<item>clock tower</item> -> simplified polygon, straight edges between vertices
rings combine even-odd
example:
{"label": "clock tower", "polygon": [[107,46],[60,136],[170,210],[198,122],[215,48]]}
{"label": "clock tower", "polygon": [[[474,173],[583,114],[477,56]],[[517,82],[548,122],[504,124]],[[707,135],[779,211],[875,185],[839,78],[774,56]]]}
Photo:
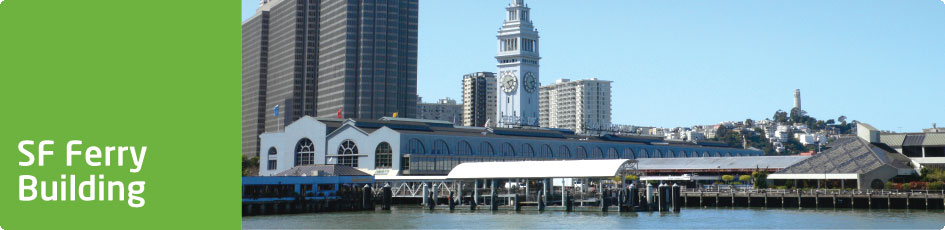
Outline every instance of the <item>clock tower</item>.
{"label": "clock tower", "polygon": [[539,36],[530,19],[530,9],[524,4],[524,0],[516,0],[506,8],[506,18],[497,35],[498,45],[498,52],[496,57],[498,70],[497,75],[498,84],[497,107],[497,123],[499,127],[522,126],[538,126],[539,101]]}

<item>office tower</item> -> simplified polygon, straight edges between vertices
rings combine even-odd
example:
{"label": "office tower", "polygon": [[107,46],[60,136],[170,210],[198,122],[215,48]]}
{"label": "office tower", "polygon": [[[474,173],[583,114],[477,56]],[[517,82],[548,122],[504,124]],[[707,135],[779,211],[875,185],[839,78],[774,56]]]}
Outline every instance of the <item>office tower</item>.
{"label": "office tower", "polygon": [[[416,91],[417,28],[418,0],[262,0],[257,14],[243,23],[243,153],[250,156],[257,155],[258,147],[253,147],[260,133],[280,130],[286,125],[303,116],[336,117],[339,111],[344,118],[376,119],[397,112],[402,117],[416,117],[417,102]],[[277,117],[273,110],[277,105],[280,111]]]}
{"label": "office tower", "polygon": [[463,75],[463,95],[462,126],[470,126],[481,127],[485,126],[487,121],[495,123],[496,115],[496,89],[497,89],[495,73],[489,72],[478,72]]}

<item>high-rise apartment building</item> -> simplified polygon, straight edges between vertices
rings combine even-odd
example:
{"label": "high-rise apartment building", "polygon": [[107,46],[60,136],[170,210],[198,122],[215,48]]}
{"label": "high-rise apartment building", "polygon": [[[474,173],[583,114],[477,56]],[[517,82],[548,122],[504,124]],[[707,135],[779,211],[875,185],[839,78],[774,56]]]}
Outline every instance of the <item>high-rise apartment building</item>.
{"label": "high-rise apartment building", "polygon": [[[252,156],[258,154],[258,134],[279,130],[287,124],[303,116],[335,117],[340,110],[342,117],[373,119],[398,113],[400,117],[417,117],[416,77],[418,0],[261,0],[257,14],[243,23],[243,154]],[[273,110],[278,104],[280,112],[277,118]]]}
{"label": "high-rise apartment building", "polygon": [[422,102],[418,103],[418,113],[420,119],[433,120],[446,121],[458,126],[462,124],[463,104],[457,104],[455,99],[447,98],[443,99],[440,99],[433,103],[426,103]]}
{"label": "high-rise apartment building", "polygon": [[540,87],[540,127],[569,129],[579,133],[594,133],[599,130],[607,129],[611,124],[611,81],[601,80],[593,78],[583,80],[571,81],[567,79],[559,79],[554,84]]}
{"label": "high-rise apartment building", "polygon": [[468,126],[483,127],[488,122],[495,122],[496,116],[496,91],[497,89],[495,73],[489,72],[478,72],[463,75],[463,96],[462,101],[463,105],[462,116],[462,126]]}
{"label": "high-rise apartment building", "polygon": [[506,19],[497,34],[498,46],[497,60],[499,89],[497,99],[497,126],[538,126],[538,90],[540,82],[539,77],[539,40],[538,31],[534,27],[531,20],[530,9],[525,5],[524,0],[516,0],[506,8]]}

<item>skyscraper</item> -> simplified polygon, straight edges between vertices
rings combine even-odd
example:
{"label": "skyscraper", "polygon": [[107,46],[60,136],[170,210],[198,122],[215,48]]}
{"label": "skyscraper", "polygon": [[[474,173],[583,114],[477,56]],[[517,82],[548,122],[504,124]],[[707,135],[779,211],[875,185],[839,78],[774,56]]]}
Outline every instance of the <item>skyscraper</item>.
{"label": "skyscraper", "polygon": [[318,64],[318,101],[317,116],[333,116],[341,108],[345,117],[373,119],[391,115],[397,111],[399,117],[417,118],[417,52],[418,0],[322,0],[320,34]]}
{"label": "skyscraper", "polygon": [[241,126],[242,151],[243,155],[256,156],[259,148],[258,137],[265,129],[267,76],[269,33],[270,18],[269,9],[272,4],[267,4],[270,0],[260,0],[260,4],[256,14],[242,23],[242,93]]}
{"label": "skyscraper", "polygon": [[506,19],[498,32],[497,38],[498,42],[498,53],[496,57],[498,64],[498,82],[499,86],[497,101],[497,119],[499,126],[538,126],[539,61],[540,57],[539,52],[538,33],[530,19],[530,9],[524,4],[524,0],[514,0],[514,2],[506,8]]}
{"label": "skyscraper", "polygon": [[489,72],[477,72],[464,75],[463,80],[463,108],[462,125],[480,127],[485,126],[487,121],[495,121],[496,117],[496,89],[497,89],[495,73]]}
{"label": "skyscraper", "polygon": [[611,124],[611,81],[599,80],[595,78],[573,81],[566,79],[560,79],[554,84],[541,87],[540,98],[540,127],[569,129],[579,133],[593,133],[597,130],[607,129]]}
{"label": "skyscraper", "polygon": [[[417,102],[416,79],[418,0],[261,0],[258,13],[243,23],[243,153],[250,156],[257,155],[256,141],[262,132],[275,131],[303,116],[335,117],[339,110],[343,117],[374,119],[397,113],[402,117],[416,117]],[[277,118],[272,109],[278,105],[281,110]]]}

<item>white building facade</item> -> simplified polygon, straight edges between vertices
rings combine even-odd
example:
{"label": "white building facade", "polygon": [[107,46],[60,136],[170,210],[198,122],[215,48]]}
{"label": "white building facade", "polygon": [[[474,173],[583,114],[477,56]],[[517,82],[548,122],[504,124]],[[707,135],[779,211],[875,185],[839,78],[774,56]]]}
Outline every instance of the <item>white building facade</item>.
{"label": "white building facade", "polygon": [[593,131],[605,129],[611,125],[611,81],[601,80],[593,78],[583,80],[571,81],[567,79],[560,79],[554,84],[541,87],[539,100],[540,122],[541,127],[568,129],[573,130],[577,133],[593,133]]}
{"label": "white building facade", "polygon": [[497,124],[501,127],[516,126],[538,126],[539,115],[538,111],[539,79],[539,36],[530,19],[530,9],[524,4],[524,0],[514,0],[513,4],[507,6],[506,19],[497,34],[498,46],[498,52],[496,57],[498,70]]}
{"label": "white building facade", "polygon": [[685,157],[737,157],[762,155],[761,151],[717,147],[710,145],[665,143],[661,138],[629,138],[613,136],[596,137],[580,136],[566,131],[545,129],[523,128],[512,129],[504,128],[466,127],[455,126],[447,122],[406,118],[394,118],[386,117],[379,120],[365,120],[305,117],[289,124],[283,131],[260,134],[260,176],[271,176],[300,165],[329,164],[350,166],[380,178],[395,176],[447,175],[456,165],[466,162],[577,160],[596,159],[680,158]]}

